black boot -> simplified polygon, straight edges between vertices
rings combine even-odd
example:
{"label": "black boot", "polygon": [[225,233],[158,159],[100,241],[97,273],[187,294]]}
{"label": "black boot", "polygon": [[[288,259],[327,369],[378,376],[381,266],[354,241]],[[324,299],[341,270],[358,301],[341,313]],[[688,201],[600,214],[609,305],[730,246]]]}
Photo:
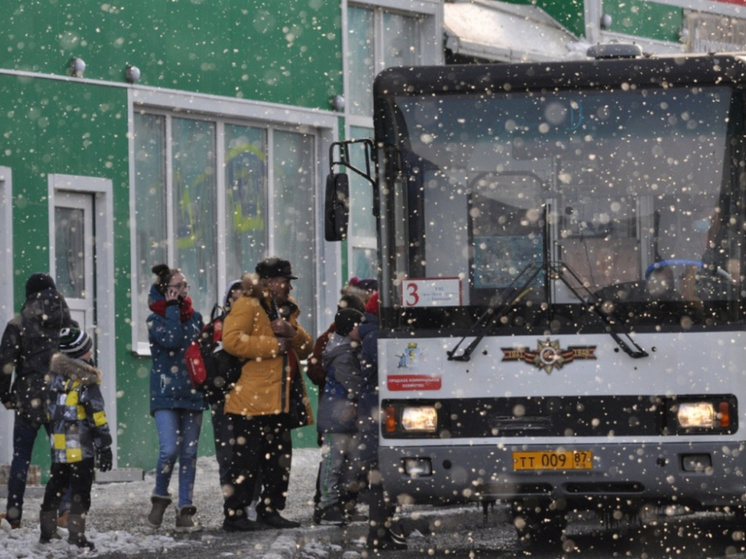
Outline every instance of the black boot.
{"label": "black boot", "polygon": [[407,542],[402,532],[391,528],[387,528],[380,530],[371,527],[367,539],[367,547],[372,550],[378,551],[391,550],[402,550],[407,549]]}
{"label": "black boot", "polygon": [[70,514],[68,521],[68,531],[69,529],[68,543],[75,545],[79,548],[94,551],[95,547],[93,543],[88,540],[85,535],[86,520],[84,515],[78,514]]}
{"label": "black boot", "polygon": [[61,539],[60,535],[57,532],[57,525],[58,515],[57,511],[42,511],[40,513],[40,537],[39,542],[42,544],[48,544],[54,539]]}

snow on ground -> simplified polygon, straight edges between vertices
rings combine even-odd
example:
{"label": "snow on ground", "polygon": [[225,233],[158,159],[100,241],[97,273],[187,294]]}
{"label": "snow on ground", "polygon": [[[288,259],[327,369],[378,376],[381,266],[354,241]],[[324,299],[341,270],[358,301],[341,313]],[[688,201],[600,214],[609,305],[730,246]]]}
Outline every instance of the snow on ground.
{"label": "snow on ground", "polygon": [[[155,532],[146,525],[145,518],[150,508],[150,498],[154,485],[154,471],[146,473],[144,481],[93,485],[92,504],[87,523],[86,536],[96,545],[96,552],[84,554],[66,542],[67,530],[58,529],[64,539],[44,545],[38,543],[39,535],[38,519],[42,496],[39,490],[27,492],[21,529],[11,530],[9,524],[3,519],[0,525],[0,559],[17,559],[30,558],[63,559],[79,556],[92,557],[114,553],[127,555],[168,552],[177,556],[180,547],[191,548],[195,544],[187,540],[174,539],[171,529],[174,524],[175,506],[168,507],[161,530]],[[314,486],[320,455],[319,448],[294,450],[287,507],[283,514],[306,525],[310,524]],[[218,479],[217,463],[213,457],[199,457],[193,504],[198,508],[198,516],[206,531],[220,533],[223,518],[222,499]],[[178,493],[178,476],[175,472],[171,484],[172,496]],[[1,499],[0,510],[5,510],[5,499]]]}

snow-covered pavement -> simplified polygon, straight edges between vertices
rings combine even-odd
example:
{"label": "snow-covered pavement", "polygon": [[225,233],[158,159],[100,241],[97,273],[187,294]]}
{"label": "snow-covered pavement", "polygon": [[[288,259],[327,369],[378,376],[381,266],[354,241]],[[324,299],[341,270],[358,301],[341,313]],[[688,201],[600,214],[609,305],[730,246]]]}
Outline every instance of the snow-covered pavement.
{"label": "snow-covered pavement", "polygon": [[[189,556],[196,546],[204,550],[212,544],[219,548],[221,538],[232,536],[222,532],[222,498],[218,480],[217,463],[213,457],[200,457],[198,463],[194,500],[204,530],[196,540],[174,538],[172,531],[174,520],[174,506],[169,507],[162,528],[156,532],[147,527],[145,519],[150,507],[149,498],[154,486],[154,472],[147,473],[144,481],[93,485],[92,504],[88,519],[87,536],[96,545],[96,552],[85,557],[128,556],[166,553],[172,556]],[[12,530],[4,519],[0,525],[0,559],[42,558],[60,559],[82,555],[79,551],[66,543],[66,538],[43,546],[38,543],[39,535],[38,523],[41,493],[38,489],[26,497],[23,522],[20,529]],[[307,526],[311,524],[313,492],[320,453],[318,448],[294,450],[288,501],[284,515]],[[246,540],[246,557],[261,557],[278,538],[281,532],[273,531],[238,536]],[[173,475],[171,490],[173,494],[177,494],[178,476]],[[0,508],[4,511],[6,499],[1,499]],[[66,536],[66,531],[60,528],[60,534]]]}

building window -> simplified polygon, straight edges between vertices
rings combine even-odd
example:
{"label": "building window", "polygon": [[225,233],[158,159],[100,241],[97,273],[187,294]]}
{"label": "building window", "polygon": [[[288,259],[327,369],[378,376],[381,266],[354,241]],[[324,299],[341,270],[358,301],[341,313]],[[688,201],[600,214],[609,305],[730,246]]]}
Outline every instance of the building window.
{"label": "building window", "polygon": [[317,137],[311,129],[291,130],[272,125],[256,125],[142,110],[134,114],[135,179],[134,183],[136,292],[132,303],[141,311],[133,313],[137,352],[145,354],[149,351],[146,322],[148,293],[152,283],[151,267],[162,261],[183,270],[191,286],[190,293],[194,305],[208,321],[213,305],[220,303],[227,283],[254,269],[256,263],[270,254],[290,259],[294,271],[302,280],[295,283],[293,294],[304,311],[303,325],[315,333],[315,284],[314,280],[316,163]]}
{"label": "building window", "polygon": [[[387,67],[442,63],[442,48],[438,37],[441,29],[437,2],[420,2],[413,6],[401,1],[401,10],[394,11],[382,6],[376,6],[375,1],[362,4],[349,5],[347,9],[346,50],[346,77],[348,138],[373,138],[373,101],[372,90],[375,76]],[[372,196],[369,183],[352,173],[350,177],[351,198],[351,224],[348,236],[348,248],[349,276],[376,277],[377,271],[375,266],[377,249],[375,223],[372,214]]]}

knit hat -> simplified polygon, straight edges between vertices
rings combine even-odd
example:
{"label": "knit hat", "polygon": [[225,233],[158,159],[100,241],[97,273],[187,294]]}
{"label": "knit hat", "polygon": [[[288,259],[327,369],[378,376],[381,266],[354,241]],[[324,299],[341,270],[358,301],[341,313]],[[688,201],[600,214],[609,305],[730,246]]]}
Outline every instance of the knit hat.
{"label": "knit hat", "polygon": [[365,311],[371,314],[378,316],[379,312],[379,295],[377,291],[373,293],[365,307]]}
{"label": "knit hat", "polygon": [[59,348],[62,353],[72,358],[80,358],[91,350],[93,343],[91,339],[86,332],[73,327],[74,328],[65,328],[60,331],[60,339]]}
{"label": "knit hat", "polygon": [[43,273],[33,273],[28,279],[26,285],[26,296],[27,298],[46,289],[56,289],[55,282],[50,275]]}
{"label": "knit hat", "polygon": [[361,323],[363,319],[363,315],[361,312],[351,308],[345,308],[338,311],[335,316],[335,332],[342,336],[348,336],[356,326]]}

